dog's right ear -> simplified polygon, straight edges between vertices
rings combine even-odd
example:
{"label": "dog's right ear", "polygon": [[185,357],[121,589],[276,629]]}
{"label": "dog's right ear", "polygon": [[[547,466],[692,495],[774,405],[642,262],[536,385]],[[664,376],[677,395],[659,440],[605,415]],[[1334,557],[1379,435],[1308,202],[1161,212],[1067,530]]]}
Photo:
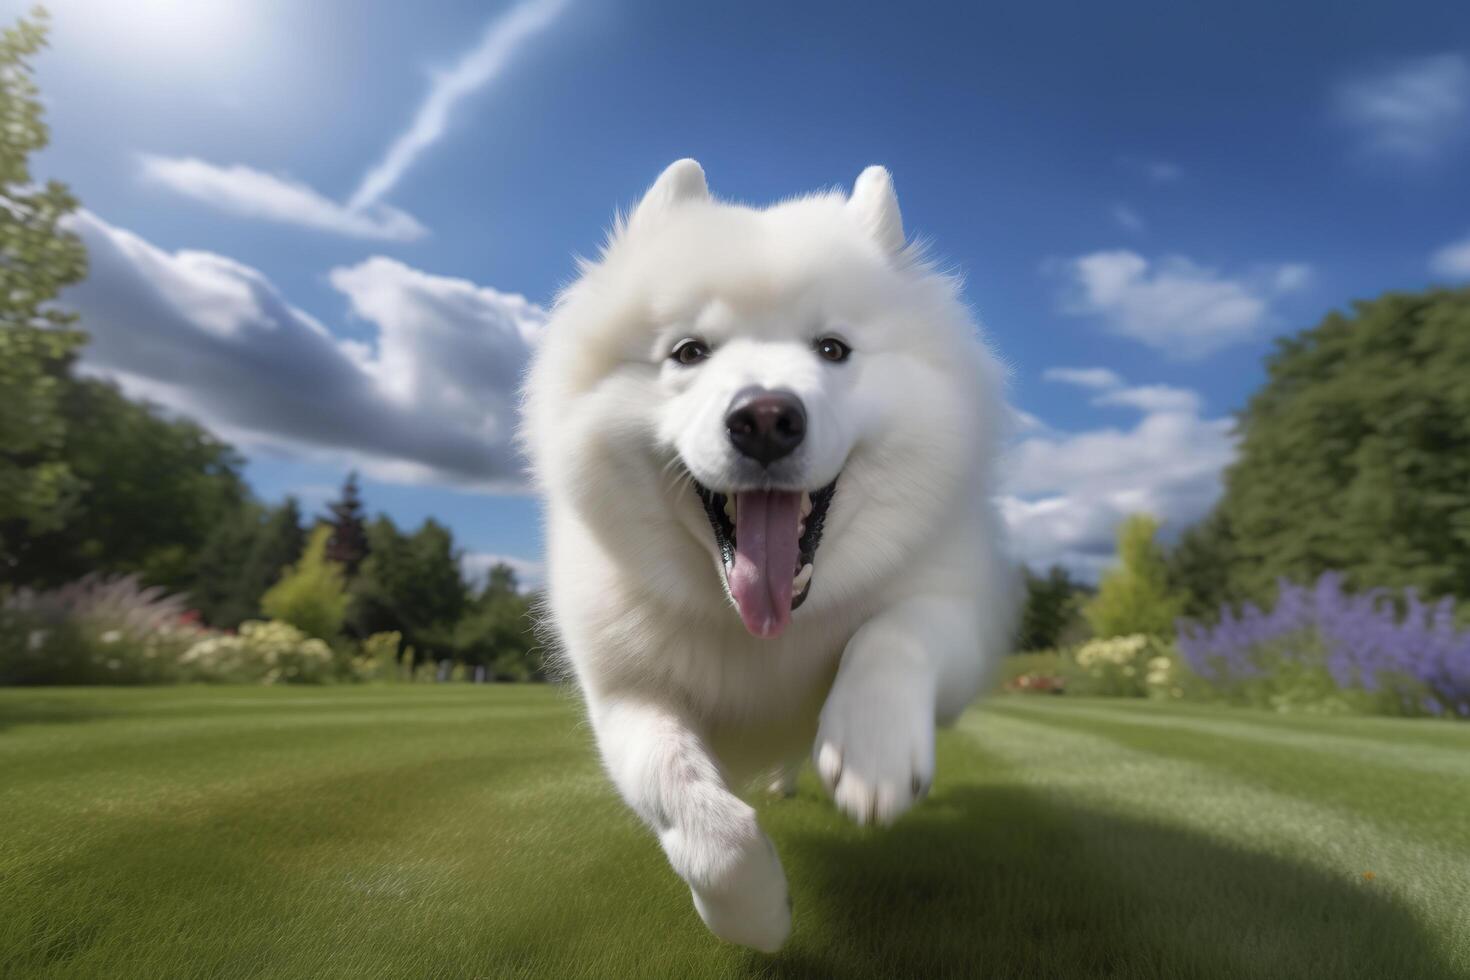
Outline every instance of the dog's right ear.
{"label": "dog's right ear", "polygon": [[692,158],[684,158],[673,163],[666,168],[646,193],[635,209],[630,219],[630,225],[645,223],[653,216],[669,209],[682,202],[697,200],[708,200],[710,196],[704,172],[700,164]]}

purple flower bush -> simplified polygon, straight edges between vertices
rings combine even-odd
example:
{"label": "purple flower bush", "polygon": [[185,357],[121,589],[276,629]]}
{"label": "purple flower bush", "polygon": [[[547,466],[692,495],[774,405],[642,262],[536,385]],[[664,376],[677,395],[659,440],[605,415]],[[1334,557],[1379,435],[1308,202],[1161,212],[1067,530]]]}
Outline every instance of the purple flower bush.
{"label": "purple flower bush", "polygon": [[1454,602],[1448,598],[1427,605],[1410,589],[1397,602],[1385,589],[1352,594],[1344,590],[1342,574],[1328,571],[1311,587],[1280,580],[1277,604],[1268,612],[1248,603],[1238,611],[1226,607],[1214,628],[1181,620],[1177,644],[1183,660],[1200,679],[1219,692],[1284,707],[1291,701],[1330,701],[1398,714],[1450,715],[1470,718],[1470,630],[1456,628]]}

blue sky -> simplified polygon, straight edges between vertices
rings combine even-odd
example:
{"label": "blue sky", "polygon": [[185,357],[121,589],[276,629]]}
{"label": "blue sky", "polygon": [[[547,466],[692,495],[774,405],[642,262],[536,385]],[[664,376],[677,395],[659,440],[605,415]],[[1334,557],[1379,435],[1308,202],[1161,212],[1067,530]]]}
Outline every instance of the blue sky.
{"label": "blue sky", "polygon": [[70,182],[88,211],[78,222],[95,258],[92,279],[68,296],[95,337],[87,367],[211,426],[247,452],[249,480],[264,499],[295,493],[316,509],[352,466],[364,470],[367,503],[410,525],[432,514],[451,525],[478,568],[492,555],[539,561],[538,507],[515,486],[510,389],[574,255],[594,252],[610,219],[676,157],[698,157],[717,195],[758,203],[852,180],[870,162],[893,171],[908,228],[967,278],[967,294],[1013,374],[1012,402],[1022,413],[1002,501],[1021,557],[1096,573],[1121,514],[1153,509],[1176,531],[1206,512],[1231,453],[1227,419],[1259,382],[1272,335],[1305,327],[1356,297],[1470,277],[1470,49],[1470,5],[1397,3],[902,5],[529,0],[523,4],[212,0],[55,0],[53,46],[37,63],[54,137],[36,172]]}

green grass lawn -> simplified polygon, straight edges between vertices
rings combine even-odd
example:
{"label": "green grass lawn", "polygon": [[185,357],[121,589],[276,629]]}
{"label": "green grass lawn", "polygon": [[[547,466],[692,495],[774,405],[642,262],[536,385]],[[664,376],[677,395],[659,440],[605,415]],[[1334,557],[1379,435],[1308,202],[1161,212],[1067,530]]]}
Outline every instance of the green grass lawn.
{"label": "green grass lawn", "polygon": [[796,799],[758,804],[790,877],[796,928],[785,952],[773,958],[722,945],[706,933],[652,837],[627,814],[599,772],[577,704],[566,693],[542,687],[442,686],[302,689],[0,690],[0,977],[638,977],[863,976],[1404,978],[1470,976],[1470,725],[1384,719],[1281,717],[1238,710],[1064,698],[1001,698],[971,712],[940,740],[939,778],[932,798],[889,830],[859,830],[838,817],[809,773]]}

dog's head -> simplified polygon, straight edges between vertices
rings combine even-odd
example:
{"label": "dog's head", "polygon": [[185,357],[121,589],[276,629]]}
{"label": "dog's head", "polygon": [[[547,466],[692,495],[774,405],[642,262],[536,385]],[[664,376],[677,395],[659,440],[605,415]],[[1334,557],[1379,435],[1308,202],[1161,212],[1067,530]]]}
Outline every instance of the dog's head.
{"label": "dog's head", "polygon": [[748,631],[763,638],[780,634],[802,603],[855,598],[916,561],[964,492],[989,493],[981,468],[989,456],[997,417],[997,374],[949,277],[937,274],[907,246],[892,181],[881,166],[864,170],[850,195],[825,193],[757,209],[714,200],[698,163],[684,159],[667,168],[627,219],[617,224],[599,261],[583,263],[580,278],[560,297],[528,383],[525,435],[538,477],[556,504],[565,499],[608,552],[654,589],[691,613],[734,602]]}

